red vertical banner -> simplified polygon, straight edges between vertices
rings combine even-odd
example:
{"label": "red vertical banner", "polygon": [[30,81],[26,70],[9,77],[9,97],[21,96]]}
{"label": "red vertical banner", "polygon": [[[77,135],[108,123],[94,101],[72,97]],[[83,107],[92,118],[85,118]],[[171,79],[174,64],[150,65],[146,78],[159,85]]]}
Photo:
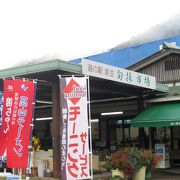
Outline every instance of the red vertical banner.
{"label": "red vertical banner", "polygon": [[[12,89],[13,89],[10,99],[11,97],[11,118],[9,124],[9,130],[7,138],[7,167],[12,168],[27,168],[28,164],[28,147],[30,144],[30,136],[32,119],[33,114],[35,90],[34,82],[32,81],[22,80],[16,79],[18,80],[12,80]],[[8,101],[9,95],[7,91],[6,92],[7,87],[5,85],[4,90],[5,88],[4,95],[8,98],[4,99],[4,104],[9,104],[9,99]]]}
{"label": "red vertical banner", "polygon": [[3,156],[6,150],[7,146],[7,135],[9,131],[11,118],[13,102],[13,91],[14,81],[12,80],[5,80],[4,83],[4,102],[2,114],[2,125],[0,131],[0,156]]}

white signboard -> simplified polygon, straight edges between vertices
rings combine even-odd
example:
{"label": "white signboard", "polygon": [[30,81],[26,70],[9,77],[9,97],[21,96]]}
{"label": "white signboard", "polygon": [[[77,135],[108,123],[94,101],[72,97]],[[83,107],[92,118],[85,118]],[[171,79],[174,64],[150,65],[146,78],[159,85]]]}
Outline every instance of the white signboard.
{"label": "white signboard", "polygon": [[169,148],[167,144],[155,144],[155,154],[161,157],[162,158],[160,162],[157,164],[156,168],[168,168],[170,167],[169,158]]}
{"label": "white signboard", "polygon": [[84,179],[91,179],[90,166],[90,160],[89,133],[89,129],[87,101],[87,79],[84,77],[68,77],[64,78],[61,78],[60,83],[60,99],[62,119],[61,132],[61,180]]}
{"label": "white signboard", "polygon": [[94,61],[86,60],[88,59],[83,59],[82,62],[82,73],[91,76],[98,77],[104,79],[115,81],[127,84],[133,85],[150,89],[156,89],[156,82],[155,77],[140,73],[132,71],[125,69],[112,66],[106,64],[100,63]]}

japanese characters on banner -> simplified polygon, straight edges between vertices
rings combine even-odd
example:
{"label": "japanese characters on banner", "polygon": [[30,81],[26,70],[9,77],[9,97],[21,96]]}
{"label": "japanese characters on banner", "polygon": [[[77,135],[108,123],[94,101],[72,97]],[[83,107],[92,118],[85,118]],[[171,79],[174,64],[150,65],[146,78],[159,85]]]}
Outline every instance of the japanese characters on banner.
{"label": "japanese characters on banner", "polygon": [[84,179],[91,178],[90,167],[90,160],[89,156],[90,152],[89,141],[88,117],[87,92],[87,79],[84,77],[61,77],[60,80],[60,109],[62,117],[61,134],[61,156],[60,154],[61,160],[61,180]]}
{"label": "japanese characters on banner", "polygon": [[[7,137],[9,130],[11,115],[12,109],[12,105],[8,105],[7,103],[4,103],[2,115],[2,125],[0,131],[0,156],[4,156],[5,152],[7,149],[7,144],[8,142]],[[4,83],[4,87],[7,87],[4,93],[4,100],[7,99],[7,101],[12,98],[13,94],[13,92],[11,88],[12,80],[5,80]]]}
{"label": "japanese characters on banner", "polygon": [[[3,128],[1,128],[2,124],[2,114],[3,108],[4,96],[2,92],[0,92],[0,138],[4,136]],[[3,142],[3,138],[0,142],[0,146],[1,144],[0,149],[0,165],[1,163],[6,161],[5,152],[5,143],[7,142]]]}
{"label": "japanese characters on banner", "polygon": [[3,107],[4,97],[3,93],[0,92],[0,129],[1,131],[2,121],[2,115]]}
{"label": "japanese characters on banner", "polygon": [[4,134],[6,134],[7,144],[6,143],[7,151],[7,167],[12,168],[27,168],[28,164],[28,147],[30,144],[30,136],[32,119],[34,103],[34,92],[35,88],[34,83],[33,81],[22,80],[18,79],[16,80],[4,80],[4,97],[3,122],[5,122],[3,130]]}

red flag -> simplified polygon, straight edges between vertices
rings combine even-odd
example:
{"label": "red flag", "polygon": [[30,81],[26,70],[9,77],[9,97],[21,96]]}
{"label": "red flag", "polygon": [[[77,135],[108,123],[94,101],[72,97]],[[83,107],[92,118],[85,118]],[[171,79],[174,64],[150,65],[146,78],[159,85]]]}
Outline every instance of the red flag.
{"label": "red flag", "polygon": [[12,118],[10,123],[10,127],[8,135],[7,150],[7,167],[12,168],[27,168],[28,164],[28,147],[30,144],[30,136],[31,128],[30,124],[32,123],[33,108],[34,98],[34,82],[30,81],[16,80],[12,80],[14,81],[13,86],[13,97],[12,114]]}
{"label": "red flag", "polygon": [[0,156],[3,156],[7,147],[7,135],[9,131],[10,126],[10,122],[12,113],[13,97],[13,93],[14,81],[10,80],[5,80],[4,83],[4,100],[2,116],[2,125],[0,131]]}

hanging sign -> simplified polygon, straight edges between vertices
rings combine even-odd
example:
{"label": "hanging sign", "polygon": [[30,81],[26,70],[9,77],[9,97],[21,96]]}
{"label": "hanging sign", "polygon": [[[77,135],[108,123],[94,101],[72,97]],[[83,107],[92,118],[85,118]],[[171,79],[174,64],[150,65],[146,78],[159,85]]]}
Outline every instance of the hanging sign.
{"label": "hanging sign", "polygon": [[12,112],[13,93],[13,91],[14,81],[10,80],[5,80],[4,83],[4,102],[2,114],[2,125],[0,131],[0,156],[4,156],[7,146],[7,141],[8,143],[7,136],[9,131],[10,123]]}
{"label": "hanging sign", "polygon": [[2,121],[2,115],[3,107],[4,97],[3,93],[0,92],[0,129],[1,131]]}
{"label": "hanging sign", "polygon": [[[4,96],[2,92],[0,92],[0,137],[2,132],[3,134],[2,128],[1,130],[2,122],[2,116],[3,108]],[[2,162],[5,162],[6,158],[5,156],[1,156],[4,155],[6,153],[4,152],[4,154],[3,153],[3,151],[6,151],[4,150],[4,146],[2,146],[3,148],[2,152],[0,156],[0,164],[2,164]]]}
{"label": "hanging sign", "polygon": [[82,70],[83,74],[100,78],[114,81],[126,84],[142,87],[150,89],[156,89],[156,82],[155,77],[149,75],[136,72],[125,69],[112,66],[106,64],[100,63],[94,61],[86,60],[88,59],[83,59],[82,62]]}
{"label": "hanging sign", "polygon": [[89,140],[88,116],[87,95],[87,79],[84,77],[61,77],[60,80],[60,110],[62,119],[61,130],[60,129],[61,135],[61,148],[60,146],[61,152],[61,180],[82,179],[87,179],[91,178],[90,171],[90,160],[89,155],[90,157]]}
{"label": "hanging sign", "polygon": [[3,107],[4,97],[3,93],[0,92],[0,129],[1,131],[2,121],[2,115]]}
{"label": "hanging sign", "polygon": [[[10,168],[27,168],[28,164],[28,147],[30,144],[30,136],[32,119],[34,104],[34,91],[35,87],[33,81],[23,80],[18,79],[16,80],[8,80],[8,87],[5,79],[4,84],[4,98],[5,106],[8,111],[5,111],[2,115],[7,114],[12,118],[8,118],[8,125],[9,129],[7,137],[7,167]],[[6,118],[5,121],[6,123]]]}

